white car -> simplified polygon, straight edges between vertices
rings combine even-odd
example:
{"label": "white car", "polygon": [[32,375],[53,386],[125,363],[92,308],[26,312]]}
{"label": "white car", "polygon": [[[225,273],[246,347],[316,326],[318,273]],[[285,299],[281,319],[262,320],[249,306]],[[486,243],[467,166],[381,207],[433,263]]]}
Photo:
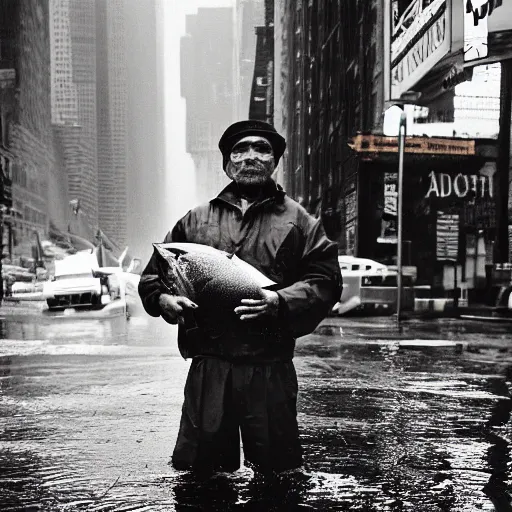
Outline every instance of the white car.
{"label": "white car", "polygon": [[70,307],[103,307],[110,299],[109,292],[105,280],[95,274],[99,267],[96,255],[88,251],[83,251],[55,261],[55,272],[53,277],[43,285],[43,297],[46,301],[49,309],[64,309]]}
{"label": "white car", "polygon": [[[396,308],[397,294],[397,274],[396,270],[374,260],[349,256],[339,256],[338,259],[343,280],[343,290],[339,301],[331,311],[335,314],[342,315],[354,310],[368,309],[377,307],[385,309],[391,312]],[[410,293],[406,293],[408,303]]]}

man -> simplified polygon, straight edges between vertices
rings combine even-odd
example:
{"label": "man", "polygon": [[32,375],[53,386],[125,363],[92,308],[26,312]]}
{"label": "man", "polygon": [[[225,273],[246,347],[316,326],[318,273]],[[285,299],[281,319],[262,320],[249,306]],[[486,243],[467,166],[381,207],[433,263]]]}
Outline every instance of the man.
{"label": "man", "polygon": [[140,278],[139,293],[146,311],[153,316],[160,316],[171,324],[180,323],[178,341],[182,355],[193,358],[185,387],[185,396],[179,433],[172,459],[175,468],[199,471],[236,471],[240,465],[240,449],[239,432],[241,432],[246,464],[259,473],[272,473],[297,468],[303,463],[296,416],[297,380],[292,360],[296,337],[311,333],[339,299],[341,292],[341,278],[337,257],[337,246],[327,238],[320,221],[312,217],[297,203],[288,197],[271,177],[286,146],[284,138],[269,124],[259,121],[240,121],[227,128],[219,142],[225,172],[232,181],[215,199],[188,212],[165,238],[165,242],[188,242],[205,244],[236,255],[252,265],[278,284],[277,291],[265,291],[263,300],[243,300],[235,310],[238,317],[234,326],[219,325],[215,335],[201,331],[194,322],[194,313],[200,312],[189,298],[168,295],[161,287],[154,255]]}

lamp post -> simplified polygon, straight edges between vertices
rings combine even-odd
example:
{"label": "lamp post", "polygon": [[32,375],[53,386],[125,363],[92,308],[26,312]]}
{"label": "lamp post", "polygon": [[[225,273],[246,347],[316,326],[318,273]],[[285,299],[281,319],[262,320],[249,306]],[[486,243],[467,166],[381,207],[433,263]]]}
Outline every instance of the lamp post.
{"label": "lamp post", "polygon": [[406,122],[407,120],[406,113],[402,110],[400,114],[398,138],[398,151],[399,155],[398,162],[398,194],[397,217],[397,303],[396,320],[399,333],[401,330],[402,289],[403,289],[402,271],[403,257],[403,174],[406,132]]}
{"label": "lamp post", "polygon": [[401,332],[402,301],[403,279],[402,280],[403,250],[403,183],[404,161],[406,135],[407,116],[404,110],[405,104],[397,102],[390,105],[384,113],[383,131],[384,135],[389,136],[398,137],[398,164],[397,187],[397,291],[396,314],[397,329]]}

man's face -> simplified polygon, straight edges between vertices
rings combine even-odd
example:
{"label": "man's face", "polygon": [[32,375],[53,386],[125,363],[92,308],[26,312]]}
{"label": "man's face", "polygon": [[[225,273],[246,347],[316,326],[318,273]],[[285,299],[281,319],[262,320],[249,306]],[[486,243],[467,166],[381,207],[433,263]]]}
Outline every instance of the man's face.
{"label": "man's face", "polygon": [[230,154],[230,160],[226,167],[226,173],[230,179],[241,185],[261,185],[268,181],[275,169],[275,163],[273,150],[269,141],[263,137],[257,136],[247,136],[236,143],[233,147]]}

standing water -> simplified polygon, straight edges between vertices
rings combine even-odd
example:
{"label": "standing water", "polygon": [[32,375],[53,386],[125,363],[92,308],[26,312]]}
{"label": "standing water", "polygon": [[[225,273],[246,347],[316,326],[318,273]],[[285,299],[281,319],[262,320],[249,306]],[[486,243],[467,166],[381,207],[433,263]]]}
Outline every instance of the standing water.
{"label": "standing water", "polygon": [[512,373],[506,331],[436,324],[411,330],[402,336],[394,336],[387,321],[330,320],[321,330],[298,341],[295,360],[300,388],[298,409],[305,464],[303,471],[264,481],[244,467],[232,475],[221,474],[205,480],[172,469],[168,464],[177,433],[188,363],[180,357],[175,343],[176,329],[159,319],[143,318],[98,320],[69,317],[2,322],[0,346],[0,501],[2,510],[23,511],[334,510],[389,511],[510,511],[510,382]]}

